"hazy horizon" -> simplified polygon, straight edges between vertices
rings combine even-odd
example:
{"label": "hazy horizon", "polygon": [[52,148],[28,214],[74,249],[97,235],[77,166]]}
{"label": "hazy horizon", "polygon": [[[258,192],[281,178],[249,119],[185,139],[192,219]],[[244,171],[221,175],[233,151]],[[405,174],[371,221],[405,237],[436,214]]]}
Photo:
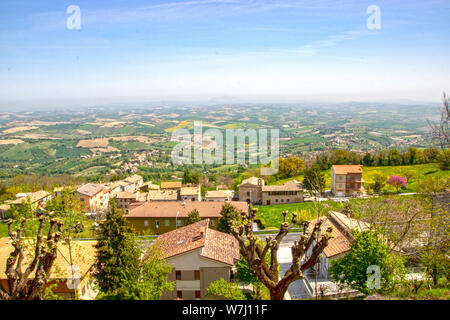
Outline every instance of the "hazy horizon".
{"label": "hazy horizon", "polygon": [[[450,3],[444,0],[422,1],[367,1],[291,0],[275,1],[235,0],[145,1],[141,0],[119,1],[55,1],[47,0],[37,3],[20,0],[0,2],[0,110],[85,105],[127,104],[156,101],[171,101],[190,102],[223,99],[256,101],[260,103],[294,101],[349,102],[417,101],[421,103],[440,103],[443,91],[450,91],[450,44],[448,40]],[[66,11],[73,4],[80,9],[79,29],[71,29],[66,25],[74,13]],[[379,7],[379,28],[368,28],[372,5]]]}

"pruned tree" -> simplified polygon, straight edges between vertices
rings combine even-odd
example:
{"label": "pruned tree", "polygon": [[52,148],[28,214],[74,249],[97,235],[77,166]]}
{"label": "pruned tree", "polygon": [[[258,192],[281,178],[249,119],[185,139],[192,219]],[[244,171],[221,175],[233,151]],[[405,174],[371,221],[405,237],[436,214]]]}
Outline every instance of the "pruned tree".
{"label": "pruned tree", "polygon": [[[27,243],[32,240],[24,237],[24,231],[27,220],[25,217],[20,218],[20,223],[17,232],[14,232],[12,225],[14,220],[10,219],[8,222],[8,232],[12,242],[13,250],[7,259],[6,272],[8,288],[3,289],[0,285],[0,299],[7,300],[38,300],[42,298],[51,273],[52,266],[57,256],[57,245],[61,238],[62,232],[62,222],[54,218],[50,220],[50,226],[46,239],[43,234],[46,221],[45,216],[39,216],[39,226],[34,247],[34,256],[24,271],[22,266],[27,259],[29,253],[27,249]],[[34,271],[34,279],[29,278]]]}
{"label": "pruned tree", "polygon": [[[291,248],[292,256],[292,265],[280,279],[277,254],[281,241],[288,233],[293,226],[297,224],[297,213],[292,213],[292,218],[290,224],[286,223],[287,211],[283,211],[284,222],[282,224],[278,233],[275,237],[266,237],[266,244],[262,245],[258,242],[258,238],[253,233],[253,218],[257,210],[253,208],[253,213],[250,219],[242,212],[239,220],[234,221],[231,231],[232,235],[238,240],[241,254],[246,260],[252,273],[257,278],[269,289],[271,300],[282,300],[288,288],[291,283],[304,277],[304,272],[315,265],[324,249],[328,245],[328,241],[331,237],[332,228],[328,228],[325,234],[321,235],[320,232],[323,220],[319,220],[315,225],[311,233],[308,232],[309,221],[303,222],[304,232]],[[267,263],[266,257],[270,252],[270,263]],[[310,248],[312,249],[309,257],[307,254]]]}

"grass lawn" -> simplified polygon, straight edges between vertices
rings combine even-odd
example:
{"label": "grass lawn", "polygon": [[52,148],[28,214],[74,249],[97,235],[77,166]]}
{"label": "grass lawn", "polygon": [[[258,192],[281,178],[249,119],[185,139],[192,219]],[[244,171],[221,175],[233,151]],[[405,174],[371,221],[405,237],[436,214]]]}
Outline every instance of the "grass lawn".
{"label": "grass lawn", "polygon": [[8,225],[6,221],[0,221],[0,238],[7,237],[9,237],[8,232]]}
{"label": "grass lawn", "polygon": [[[313,202],[303,202],[301,203],[282,204],[276,205],[271,205],[257,206],[258,210],[257,214],[257,218],[262,218],[265,223],[266,229],[279,228],[283,221],[283,217],[282,212],[287,211],[289,212],[287,220],[289,222],[292,217],[291,212],[297,212],[299,221],[309,220],[310,221],[317,218],[316,213]],[[339,210],[343,206],[339,203],[332,201],[321,201],[321,206],[325,205],[321,212],[321,216],[326,215],[329,210]]]}

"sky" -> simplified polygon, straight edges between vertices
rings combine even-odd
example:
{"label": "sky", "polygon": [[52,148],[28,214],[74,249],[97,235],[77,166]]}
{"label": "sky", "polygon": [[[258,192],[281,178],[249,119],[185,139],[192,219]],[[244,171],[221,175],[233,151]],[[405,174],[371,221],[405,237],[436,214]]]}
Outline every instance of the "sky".
{"label": "sky", "polygon": [[[71,0],[38,1],[18,0],[0,0],[0,108],[55,106],[165,100],[184,101],[222,97],[237,97],[262,101],[270,101],[295,99],[317,101],[385,101],[399,99],[437,102],[441,100],[443,91],[450,91],[450,0],[406,1],[346,0],[169,0],[165,1]],[[72,5],[80,7],[80,30],[67,28],[67,21],[73,14],[66,9]],[[375,4],[380,10],[379,29],[368,28],[367,22],[373,13],[366,10]]]}

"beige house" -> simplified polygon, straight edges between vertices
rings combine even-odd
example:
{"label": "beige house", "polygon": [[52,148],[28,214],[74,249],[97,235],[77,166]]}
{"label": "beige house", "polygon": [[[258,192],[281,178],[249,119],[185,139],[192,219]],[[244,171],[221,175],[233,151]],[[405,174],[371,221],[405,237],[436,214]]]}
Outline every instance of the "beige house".
{"label": "beige house", "polygon": [[262,186],[262,205],[280,204],[291,203],[303,202],[303,191],[302,184],[295,180],[291,180],[282,185],[278,185]]}
{"label": "beige house", "polygon": [[262,187],[265,183],[263,179],[255,177],[251,177],[242,181],[242,183],[238,186],[239,192],[239,201],[245,201],[252,204],[262,204]]}
{"label": "beige house", "polygon": [[179,199],[179,190],[173,189],[163,189],[161,190],[150,190],[148,193],[147,200],[150,201],[178,201]]}
{"label": "beige house", "polygon": [[143,184],[143,177],[139,175],[135,174],[123,180],[125,181],[132,184],[136,190],[140,190],[139,189]]}
{"label": "beige house", "polygon": [[[138,193],[124,192],[119,192],[111,195],[111,199],[112,199],[116,202],[117,208],[123,210],[125,214],[128,214],[130,204],[139,201],[138,197]],[[145,194],[145,200],[143,201],[146,201],[146,196]]]}
{"label": "beige house", "polygon": [[10,209],[10,205],[6,204],[2,205],[0,205],[0,219],[5,219],[7,211]]}
{"label": "beige house", "polygon": [[199,184],[198,186],[182,187],[181,186],[180,193],[180,200],[185,201],[201,201],[201,188]]}
{"label": "beige house", "polygon": [[362,165],[333,165],[331,169],[331,190],[332,194],[338,197],[350,196],[354,196],[359,195],[363,193],[363,184],[364,180],[362,178]]}
{"label": "beige house", "polygon": [[166,300],[177,299],[193,300],[205,298],[206,290],[211,283],[222,278],[230,282],[233,264],[239,259],[239,247],[238,242],[233,236],[214,230],[209,227],[209,218],[164,234],[158,237],[161,244],[162,251],[168,263],[172,265],[173,268],[168,280],[176,282],[176,287],[172,292],[165,291],[160,299]]}
{"label": "beige house", "polygon": [[107,209],[108,205],[109,197],[109,189],[105,188],[102,184],[96,184],[90,183],[82,186],[77,189],[75,193],[80,200],[80,202],[83,206],[86,211],[90,212],[96,212]]}
{"label": "beige house", "polygon": [[223,202],[228,201],[226,202],[232,201],[232,200],[234,196],[234,191],[232,190],[216,190],[214,191],[207,191],[205,197],[205,201],[212,202]]}
{"label": "beige house", "polygon": [[11,203],[15,206],[19,208],[25,203],[27,203],[27,201],[30,201],[32,207],[35,209],[39,207],[45,206],[45,203],[52,198],[51,194],[45,191],[41,190],[36,192],[30,193],[23,193],[16,195],[16,199]]}

